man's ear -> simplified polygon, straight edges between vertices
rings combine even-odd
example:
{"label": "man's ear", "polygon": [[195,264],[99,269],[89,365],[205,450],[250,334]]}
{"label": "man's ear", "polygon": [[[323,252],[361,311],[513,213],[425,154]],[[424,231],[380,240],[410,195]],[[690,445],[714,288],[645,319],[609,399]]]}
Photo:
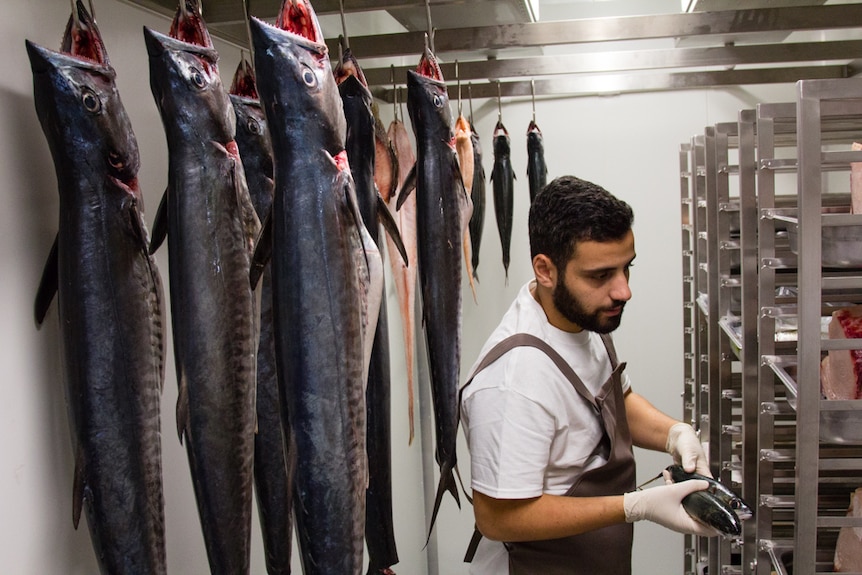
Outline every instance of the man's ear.
{"label": "man's ear", "polygon": [[533,270],[538,284],[546,288],[553,289],[557,283],[557,277],[558,271],[556,267],[549,257],[543,254],[537,254],[532,261]]}

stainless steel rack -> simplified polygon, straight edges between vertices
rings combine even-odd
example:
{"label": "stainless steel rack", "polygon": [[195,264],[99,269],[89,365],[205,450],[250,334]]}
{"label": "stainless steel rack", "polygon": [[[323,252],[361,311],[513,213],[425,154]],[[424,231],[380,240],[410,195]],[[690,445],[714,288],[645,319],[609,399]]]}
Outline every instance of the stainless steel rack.
{"label": "stainless steel rack", "polygon": [[852,141],[862,141],[862,79],[804,80],[797,83],[797,102],[758,105],[756,109],[741,110],[736,122],[712,125],[680,146],[685,349],[684,414],[709,442],[710,465],[714,474],[756,508],[756,516],[743,524],[743,532],[737,540],[686,538],[686,573],[815,575],[830,572],[839,528],[862,527],[862,519],[845,517],[851,493],[862,484],[862,400],[826,400],[820,389],[821,360],[829,350],[862,349],[862,339],[830,340],[822,331],[835,308],[862,303],[862,246],[854,262],[832,262],[821,247],[824,231],[844,226],[862,226],[862,214],[832,213],[849,204],[849,163],[862,161],[862,152],[849,151]]}

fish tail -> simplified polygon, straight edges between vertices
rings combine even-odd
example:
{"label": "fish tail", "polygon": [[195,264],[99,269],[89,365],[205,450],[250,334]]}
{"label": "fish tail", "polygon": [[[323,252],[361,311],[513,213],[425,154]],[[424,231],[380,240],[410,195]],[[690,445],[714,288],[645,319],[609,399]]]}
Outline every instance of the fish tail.
{"label": "fish tail", "polygon": [[426,540],[426,547],[430,538],[443,497],[447,491],[451,493],[460,509],[461,505],[456,482],[453,470],[454,466],[450,463],[444,463],[441,467],[441,473],[436,495],[427,537]]}

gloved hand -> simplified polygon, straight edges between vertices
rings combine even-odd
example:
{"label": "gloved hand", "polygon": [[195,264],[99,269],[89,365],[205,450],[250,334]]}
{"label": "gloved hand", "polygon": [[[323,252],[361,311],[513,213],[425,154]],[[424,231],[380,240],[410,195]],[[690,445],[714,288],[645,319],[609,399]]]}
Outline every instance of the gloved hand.
{"label": "gloved hand", "polygon": [[688,473],[695,472],[708,477],[712,477],[705,452],[699,438],[693,428],[688,424],[680,422],[673,425],[669,431],[665,450],[672,456],[675,463],[681,465]]}
{"label": "gloved hand", "polygon": [[688,480],[672,484],[660,486],[643,490],[624,493],[624,510],[627,523],[642,520],[648,520],[677,532],[707,537],[715,536],[720,534],[717,530],[693,519],[687,512],[681,503],[683,498],[691,493],[708,488],[708,483],[703,480]]}

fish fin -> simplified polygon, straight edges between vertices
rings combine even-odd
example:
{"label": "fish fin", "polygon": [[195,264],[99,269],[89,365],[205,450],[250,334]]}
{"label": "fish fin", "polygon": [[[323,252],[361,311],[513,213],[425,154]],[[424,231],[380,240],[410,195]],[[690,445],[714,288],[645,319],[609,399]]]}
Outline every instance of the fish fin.
{"label": "fish fin", "polygon": [[128,207],[129,227],[135,240],[139,242],[143,252],[149,255],[149,240],[147,231],[141,213],[138,209],[136,200],[130,200]]}
{"label": "fish fin", "polygon": [[[368,275],[368,281],[371,282],[371,266],[368,258],[368,254],[366,246],[366,237],[371,238],[363,221],[354,193],[349,184],[351,180],[347,179],[344,186],[345,197],[350,213],[359,233],[360,242],[366,262],[366,271]],[[362,233],[361,228],[365,228],[366,233]]]}
{"label": "fish fin", "polygon": [[256,241],[253,255],[251,260],[249,273],[250,277],[250,283],[252,290],[256,289],[265,268],[271,258],[273,249],[272,226],[272,207],[266,214],[264,220],[261,225],[260,232]]}
{"label": "fish fin", "polygon": [[76,451],[73,485],[73,527],[77,530],[79,523],[83,506],[84,492],[84,458],[83,453],[79,447]]}
{"label": "fish fin", "polygon": [[461,506],[452,466],[453,465],[444,463],[441,468],[441,473],[439,481],[426,542],[426,546],[428,544],[444,494],[448,491],[452,494],[459,508]]}
{"label": "fish fin", "polygon": [[406,200],[416,187],[417,179],[417,165],[415,162],[413,166],[410,170],[401,186],[401,188],[398,192],[398,196],[396,204],[396,211],[398,211]]}
{"label": "fish fin", "polygon": [[46,316],[51,303],[58,289],[58,284],[59,280],[58,275],[59,271],[58,266],[58,233],[55,238],[45,264],[40,282],[37,291],[35,300],[34,311],[35,320],[37,328],[41,326]]}
{"label": "fish fin", "polygon": [[456,463],[455,468],[455,473],[457,477],[460,486],[468,502],[473,506],[473,498],[469,494],[468,490],[465,488],[463,480],[458,466]]}
{"label": "fish fin", "polygon": [[409,266],[410,264],[406,250],[398,226],[384,200],[378,191],[377,198],[377,207],[378,217],[384,228],[391,238],[400,255],[405,266]]}
{"label": "fish fin", "polygon": [[189,416],[189,409],[188,386],[184,373],[179,377],[179,391],[176,408],[176,416],[177,430],[180,443],[183,444],[183,437],[187,432],[187,427]]}
{"label": "fish fin", "polygon": [[167,236],[168,230],[167,208],[168,189],[166,189],[162,197],[153,222],[152,237],[150,241],[149,253],[154,254],[162,244]]}

